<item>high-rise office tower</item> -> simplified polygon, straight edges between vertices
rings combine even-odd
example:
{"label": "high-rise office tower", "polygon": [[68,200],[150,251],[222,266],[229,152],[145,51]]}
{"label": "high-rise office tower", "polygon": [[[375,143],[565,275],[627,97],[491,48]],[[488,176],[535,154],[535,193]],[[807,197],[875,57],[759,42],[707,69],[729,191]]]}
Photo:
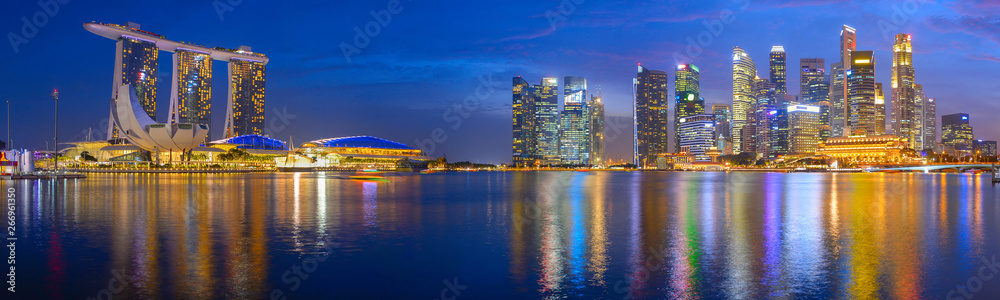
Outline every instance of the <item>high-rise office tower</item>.
{"label": "high-rise office tower", "polygon": [[513,78],[513,93],[512,106],[513,114],[512,118],[513,130],[513,140],[512,144],[513,150],[513,164],[518,167],[522,167],[529,166],[533,163],[537,149],[537,142],[535,126],[535,117],[534,96],[533,87],[519,76]]}
{"label": "high-rise office tower", "polygon": [[[720,135],[725,143],[731,143],[732,136],[731,127],[731,107],[726,104],[713,104],[711,107],[712,113],[715,117],[716,126],[715,124],[717,138]],[[727,155],[732,153],[723,153]],[[719,150],[725,150],[720,148]]]}
{"label": "high-rise office tower", "polygon": [[876,83],[875,96],[875,134],[880,135],[888,134],[886,131],[886,109],[884,96],[884,92],[882,83]]}
{"label": "high-rise office tower", "polygon": [[946,115],[941,117],[942,131],[942,143],[946,146],[952,146],[960,156],[972,155],[972,142],[974,138],[973,128],[971,126],[968,114],[962,113]]}
{"label": "high-rise office tower", "polygon": [[893,47],[893,62],[891,70],[891,105],[892,111],[890,123],[891,134],[908,140],[909,148],[918,149],[923,147],[921,122],[918,110],[918,102],[915,89],[915,72],[912,59],[912,48],[910,34],[897,34],[895,38],[895,43]]}
{"label": "high-rise office tower", "polygon": [[590,110],[590,150],[590,164],[596,166],[605,166],[605,159],[604,161],[605,154],[604,125],[604,106],[602,97],[599,91],[598,96],[591,95]]}
{"label": "high-rise office tower", "polygon": [[830,125],[830,121],[831,105],[829,101],[818,101],[808,104],[810,105],[819,107],[820,111],[819,118],[818,122],[819,122],[818,132],[819,136],[819,140],[824,142],[831,137],[832,133],[832,129]]}
{"label": "high-rise office tower", "polygon": [[974,154],[981,157],[988,158],[993,157],[993,158],[997,157],[997,141],[985,141],[980,139],[973,141],[973,148]]}
{"label": "high-rise office tower", "polygon": [[769,60],[769,73],[770,77],[769,79],[775,86],[776,94],[787,94],[786,77],[786,69],[787,65],[786,56],[783,46],[773,46],[770,53]]}
{"label": "high-rise office tower", "polygon": [[704,99],[700,97],[699,80],[700,71],[697,66],[690,64],[683,64],[678,66],[675,72],[675,95],[674,126],[675,130],[674,139],[674,152],[680,152],[680,119],[690,116],[702,114],[705,112]]}
{"label": "high-rise office tower", "polygon": [[710,114],[699,114],[680,118],[678,130],[681,134],[680,146],[681,152],[685,152],[690,155],[694,155],[697,161],[711,161],[711,157],[705,154],[709,148],[716,147],[716,132],[714,115]]}
{"label": "high-rise office tower", "polygon": [[[802,58],[800,61],[800,102],[808,104],[817,101],[823,101],[829,98],[829,84],[825,83],[826,79],[825,68],[825,59],[819,58]],[[821,91],[825,96],[820,99],[816,99],[817,95],[816,93],[824,82],[827,89]]]}
{"label": "high-rise office tower", "polygon": [[937,139],[937,126],[936,107],[937,103],[935,98],[928,98],[923,94],[921,85],[919,94],[921,99],[923,99],[921,112],[922,118],[922,140],[923,144],[921,149],[935,148],[935,146]]}
{"label": "high-rise office tower", "polygon": [[784,99],[783,95],[776,94],[776,85],[767,79],[756,79],[757,100],[752,118],[755,123],[753,136],[756,138],[752,141],[743,141],[746,148],[745,152],[752,152],[759,153],[766,157],[773,157],[772,148],[779,132],[777,130],[779,118],[780,102]]}
{"label": "high-rise office tower", "polygon": [[[112,99],[118,99],[117,94],[120,86],[129,84],[133,85],[142,108],[151,118],[156,119],[157,70],[158,57],[159,49],[154,41],[138,37],[121,35],[116,44],[115,69],[112,91]],[[108,129],[108,138],[117,137],[117,131],[112,121]],[[136,30],[140,28],[139,24],[128,22],[126,27]]]}
{"label": "high-rise office tower", "polygon": [[[175,51],[173,56],[174,68],[172,80],[171,101],[169,116],[169,123],[188,123],[211,126],[211,113],[212,59],[209,53],[192,50],[179,49]],[[212,137],[210,132],[207,138]]]}
{"label": "high-rise office tower", "polygon": [[739,47],[734,47],[733,52],[733,76],[732,129],[733,148],[735,153],[746,152],[752,152],[744,149],[746,142],[743,138],[746,136],[753,136],[753,133],[744,133],[744,126],[751,124],[754,119],[755,105],[757,100],[756,87],[756,81],[757,76],[756,67],[753,61],[745,51]]}
{"label": "high-rise office tower", "polygon": [[832,105],[831,124],[834,136],[846,136],[852,134],[848,128],[851,116],[851,106],[849,96],[849,87],[847,75],[852,65],[852,53],[856,48],[856,30],[850,26],[844,25],[841,32],[840,47],[840,62],[836,63],[831,66],[832,72],[831,93],[830,100]]}
{"label": "high-rise office tower", "polygon": [[558,83],[557,78],[548,77],[542,79],[541,85],[534,88],[535,96],[535,111],[537,148],[538,153],[536,158],[540,160],[540,164],[548,165],[560,163],[559,144],[559,120]]}
{"label": "high-rise office tower", "polygon": [[672,134],[668,134],[668,124],[669,120],[668,107],[669,96],[668,83],[668,76],[666,72],[647,69],[639,65],[634,87],[635,105],[636,146],[636,165],[640,168],[656,168],[657,154],[668,153],[668,142]]}
{"label": "high-rise office tower", "polygon": [[586,79],[582,77],[566,76],[564,80],[564,109],[560,117],[559,139],[560,143],[560,157],[563,163],[575,165],[589,165],[590,143],[589,124],[590,116],[587,95],[587,86]]}
{"label": "high-rise office tower", "polygon": [[[264,134],[265,98],[265,62],[247,59],[234,58],[229,61],[228,71],[230,80],[227,107],[226,124],[225,128],[227,137],[255,134],[260,135]],[[243,54],[252,54],[250,47],[242,46],[236,52]]]}
{"label": "high-rise office tower", "polygon": [[796,96],[784,94],[780,94],[775,96],[777,101],[775,104],[774,110],[768,114],[770,119],[768,122],[770,126],[769,131],[769,148],[768,153],[769,157],[779,157],[789,154],[789,128],[788,109],[796,100]]}
{"label": "high-rise office tower", "polygon": [[821,107],[810,105],[794,105],[787,108],[789,122],[788,133],[789,146],[788,153],[792,155],[811,155],[815,153],[817,149],[817,145],[820,141],[820,131]]}
{"label": "high-rise office tower", "polygon": [[851,68],[847,73],[849,112],[848,124],[845,128],[849,128],[852,135],[872,135],[879,134],[876,130],[876,103],[875,61],[872,51],[853,51],[851,54],[852,59]]}

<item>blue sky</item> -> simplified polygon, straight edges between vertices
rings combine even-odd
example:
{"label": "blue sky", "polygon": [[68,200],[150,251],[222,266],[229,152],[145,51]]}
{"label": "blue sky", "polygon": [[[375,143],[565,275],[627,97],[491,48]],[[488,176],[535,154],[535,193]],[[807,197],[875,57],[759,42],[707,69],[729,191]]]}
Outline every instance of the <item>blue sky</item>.
{"label": "blue sky", "polygon": [[[609,121],[608,153],[613,159],[631,157],[631,125],[625,122],[631,115],[631,83],[638,62],[651,69],[673,70],[675,53],[686,54],[690,39],[712,33],[711,41],[690,61],[700,67],[702,95],[710,103],[731,103],[731,48],[738,45],[750,53],[760,72],[767,73],[767,55],[773,45],[783,45],[789,58],[788,92],[798,93],[798,59],[808,57],[826,58],[828,65],[837,59],[841,25],[846,24],[858,29],[858,50],[875,50],[878,80],[889,86],[892,36],[898,33],[912,34],[917,82],[924,85],[926,94],[939,100],[938,114],[970,112],[977,139],[1000,139],[1000,84],[1000,3],[993,1],[847,1],[818,0],[792,1],[735,0],[715,1],[609,1],[587,0],[547,1],[400,1],[392,17],[348,63],[340,44],[354,44],[356,30],[376,20],[370,12],[386,10],[393,1],[303,1],[298,3],[255,1],[117,1],[65,0],[28,41],[14,47],[9,34],[22,35],[23,20],[45,11],[34,1],[4,1],[0,28],[9,41],[0,51],[0,100],[11,101],[14,146],[41,148],[52,138],[52,103],[48,95],[54,87],[60,89],[60,140],[80,139],[87,128],[103,133],[111,89],[114,42],[86,31],[81,24],[91,21],[114,23],[137,22],[145,29],[172,39],[233,48],[244,44],[268,55],[266,105],[268,126],[274,137],[299,143],[322,138],[357,135],[373,135],[417,146],[439,128],[446,139],[434,145],[432,156],[447,155],[450,161],[508,162],[510,158],[510,79],[518,75],[534,83],[547,76],[586,76],[591,94],[601,87]],[[225,64],[216,61],[213,81],[213,128],[223,127],[227,84]],[[160,52],[158,110],[165,113],[169,102],[170,54]],[[710,31],[704,24],[718,20],[724,12],[732,12],[732,22]],[[453,108],[470,98],[479,100],[460,110]]]}

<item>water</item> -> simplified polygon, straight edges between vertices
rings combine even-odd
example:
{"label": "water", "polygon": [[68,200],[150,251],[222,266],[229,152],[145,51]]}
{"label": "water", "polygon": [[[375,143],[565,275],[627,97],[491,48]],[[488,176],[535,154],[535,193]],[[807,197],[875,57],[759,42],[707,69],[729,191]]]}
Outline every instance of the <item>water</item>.
{"label": "water", "polygon": [[522,299],[721,298],[934,298],[963,297],[958,287],[979,300],[1000,298],[1000,275],[983,263],[1000,255],[1000,185],[994,187],[986,176],[955,174],[810,174],[611,172],[476,172],[394,176],[387,182],[359,182],[324,173],[228,175],[95,175],[56,186],[50,181],[5,182],[17,191],[17,299],[148,298],[203,299],[222,298],[279,299]]}

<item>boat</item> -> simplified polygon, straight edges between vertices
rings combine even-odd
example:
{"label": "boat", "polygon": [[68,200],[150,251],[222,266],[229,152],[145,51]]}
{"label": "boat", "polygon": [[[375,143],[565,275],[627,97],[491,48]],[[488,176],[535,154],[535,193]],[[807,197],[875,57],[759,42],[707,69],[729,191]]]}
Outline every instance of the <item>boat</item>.
{"label": "boat", "polygon": [[363,181],[388,181],[388,180],[385,176],[377,175],[351,175],[353,176],[348,176],[349,179]]}
{"label": "boat", "polygon": [[385,172],[375,169],[362,169],[357,172],[359,174],[381,174]]}
{"label": "boat", "polygon": [[436,173],[436,171],[431,169],[424,169],[426,170],[422,170],[418,173],[423,174],[431,174]]}

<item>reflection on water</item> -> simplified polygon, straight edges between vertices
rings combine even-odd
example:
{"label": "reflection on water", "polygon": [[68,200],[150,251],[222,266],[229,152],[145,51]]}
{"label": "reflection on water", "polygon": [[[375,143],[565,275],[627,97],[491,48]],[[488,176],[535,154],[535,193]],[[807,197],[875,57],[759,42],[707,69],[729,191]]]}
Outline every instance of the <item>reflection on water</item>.
{"label": "reflection on water", "polygon": [[[266,298],[277,290],[290,298],[441,298],[453,279],[463,287],[460,298],[825,298],[940,298],[978,272],[984,260],[1000,253],[1000,206],[997,190],[986,177],[958,174],[843,174],[485,172],[390,176],[386,182],[342,180],[337,174],[315,173],[234,175],[99,175],[58,184],[48,181],[6,182],[17,189],[17,210],[22,237],[19,241],[19,295],[56,299],[97,297],[115,277],[127,282],[114,298]],[[987,299],[1000,294],[997,282],[987,282],[977,296]],[[309,257],[329,257],[313,265]]]}

